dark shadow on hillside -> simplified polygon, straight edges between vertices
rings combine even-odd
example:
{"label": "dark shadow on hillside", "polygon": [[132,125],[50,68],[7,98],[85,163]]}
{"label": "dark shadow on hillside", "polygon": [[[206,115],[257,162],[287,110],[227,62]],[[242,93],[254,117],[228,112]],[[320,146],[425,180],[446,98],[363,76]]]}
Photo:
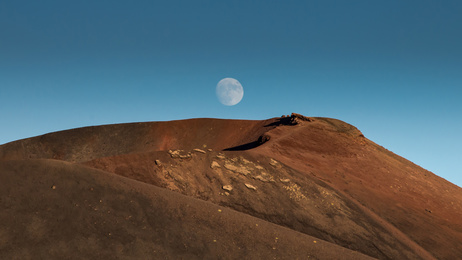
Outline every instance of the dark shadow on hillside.
{"label": "dark shadow on hillside", "polygon": [[[273,122],[264,126],[267,128],[266,132],[279,126],[293,126],[301,124],[304,122],[312,122],[313,119],[293,112],[290,116],[283,116],[277,119]],[[241,151],[253,149],[261,145],[270,140],[270,136],[267,134],[262,134],[258,139],[258,140],[237,146],[224,149],[224,151]]]}
{"label": "dark shadow on hillside", "polygon": [[257,141],[255,141],[248,143],[244,144],[229,148],[224,149],[224,151],[243,151],[253,149],[261,145],[270,140],[270,136],[263,134],[263,135],[259,137]]}
{"label": "dark shadow on hillside", "polygon": [[262,145],[257,141],[253,141],[255,142],[252,142],[245,144],[229,148],[224,149],[224,151],[240,151],[249,150],[258,147],[260,145]]}
{"label": "dark shadow on hillside", "polygon": [[265,127],[275,127],[283,125],[292,125],[292,121],[291,117],[282,117],[280,118],[274,122],[273,122],[269,124],[265,125]]}

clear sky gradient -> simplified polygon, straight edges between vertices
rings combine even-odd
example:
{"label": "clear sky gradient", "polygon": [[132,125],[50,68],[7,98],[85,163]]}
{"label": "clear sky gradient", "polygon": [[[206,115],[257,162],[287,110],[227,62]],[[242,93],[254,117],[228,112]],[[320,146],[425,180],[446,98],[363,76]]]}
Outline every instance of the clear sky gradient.
{"label": "clear sky gradient", "polygon": [[[0,144],[50,132],[84,126],[141,121],[159,121],[203,117],[239,119],[265,119],[295,112],[310,116],[320,116],[340,119],[356,126],[371,140],[462,187],[462,1],[369,1],[268,1],[200,1],[155,1],[151,0],[123,1],[2,0],[0,4]],[[244,97],[238,105],[229,107],[220,104],[215,95],[216,84],[224,77],[236,78],[244,87]]]}

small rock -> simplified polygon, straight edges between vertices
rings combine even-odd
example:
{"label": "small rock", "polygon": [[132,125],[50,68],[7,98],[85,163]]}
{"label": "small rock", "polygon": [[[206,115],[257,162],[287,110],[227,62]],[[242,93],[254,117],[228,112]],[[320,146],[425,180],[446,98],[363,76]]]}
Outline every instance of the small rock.
{"label": "small rock", "polygon": [[219,162],[213,161],[212,162],[211,167],[213,169],[222,167],[217,163]]}
{"label": "small rock", "polygon": [[227,191],[232,191],[233,189],[232,185],[224,185],[222,188]]}
{"label": "small rock", "polygon": [[162,166],[162,162],[161,164],[160,160],[155,160],[155,164],[158,166]]}
{"label": "small rock", "polygon": [[173,150],[175,151],[169,150],[168,152],[172,158],[174,158],[187,159],[192,157],[190,153],[189,153],[185,155],[181,155],[180,152],[183,150]]}
{"label": "small rock", "polygon": [[179,150],[171,151],[173,150],[168,150],[168,152],[172,158],[178,158],[180,154]]}
{"label": "small rock", "polygon": [[256,187],[250,184],[245,183],[245,186],[250,189],[254,190],[258,189]]}
{"label": "small rock", "polygon": [[269,164],[274,167],[276,167],[280,166],[279,162],[271,158],[270,161],[270,163]]}
{"label": "small rock", "polygon": [[201,153],[205,154],[206,152],[204,150],[198,149],[197,148],[192,150],[199,153]]}
{"label": "small rock", "polygon": [[244,158],[241,158],[241,161],[245,164],[249,164],[252,163],[248,160]]}
{"label": "small rock", "polygon": [[252,176],[253,179],[259,180],[263,182],[274,182],[274,178],[269,174],[265,172],[261,172],[261,174],[256,176]]}
{"label": "small rock", "polygon": [[216,158],[221,159],[225,159],[226,158],[224,154],[218,154],[216,157]]}
{"label": "small rock", "polygon": [[212,152],[214,150],[210,149],[207,149],[207,151]]}
{"label": "small rock", "polygon": [[269,181],[267,180],[260,175],[259,175],[252,178],[265,182]]}
{"label": "small rock", "polygon": [[257,141],[259,145],[261,145],[265,143],[271,139],[271,136],[267,134],[265,134],[261,135],[258,139],[258,141]]}
{"label": "small rock", "polygon": [[286,183],[290,182],[290,179],[280,179],[281,182]]}
{"label": "small rock", "polygon": [[56,188],[56,186],[54,185],[51,187],[54,191]]}
{"label": "small rock", "polygon": [[258,175],[253,177],[254,179],[264,182],[270,182],[270,181],[274,182],[274,179],[270,175],[263,173],[262,175]]}

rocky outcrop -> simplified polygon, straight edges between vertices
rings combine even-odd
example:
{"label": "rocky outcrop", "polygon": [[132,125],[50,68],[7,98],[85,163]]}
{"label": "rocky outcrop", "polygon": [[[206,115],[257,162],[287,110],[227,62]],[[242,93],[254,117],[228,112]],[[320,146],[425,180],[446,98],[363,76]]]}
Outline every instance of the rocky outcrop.
{"label": "rocky outcrop", "polygon": [[270,134],[269,136],[266,132],[265,134],[261,135],[258,140],[258,145],[261,145],[265,143],[271,139]]}
{"label": "rocky outcrop", "polygon": [[187,159],[192,157],[190,153],[184,154],[180,154],[184,151],[182,150],[169,150],[168,153],[170,154],[171,158],[174,158]]}
{"label": "rocky outcrop", "polygon": [[229,192],[233,190],[233,186],[231,185],[225,185],[221,188],[224,190],[228,191]]}
{"label": "rocky outcrop", "polygon": [[284,116],[286,115],[281,116],[279,123],[279,124],[286,125],[297,125],[301,124],[305,122],[313,122],[314,120],[313,118],[302,115],[297,113],[293,113],[290,115]]}
{"label": "rocky outcrop", "polygon": [[199,149],[195,148],[197,149],[193,149],[193,151],[199,153],[205,154],[207,153],[203,150]]}
{"label": "rocky outcrop", "polygon": [[296,113],[292,113],[290,117],[290,123],[293,125],[297,125],[302,123],[303,122],[312,122],[313,120],[312,118],[304,116],[300,114]]}

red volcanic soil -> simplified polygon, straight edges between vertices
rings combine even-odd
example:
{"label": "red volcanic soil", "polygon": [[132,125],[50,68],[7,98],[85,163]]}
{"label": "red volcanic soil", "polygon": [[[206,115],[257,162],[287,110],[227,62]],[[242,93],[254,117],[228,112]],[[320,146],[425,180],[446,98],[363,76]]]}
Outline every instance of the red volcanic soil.
{"label": "red volcanic soil", "polygon": [[260,121],[203,119],[111,125],[73,129],[0,145],[0,259],[61,258],[236,259],[368,259],[458,259],[462,254],[462,192],[460,188],[365,138],[357,128],[338,120],[325,118],[310,118],[295,114],[291,116]]}

